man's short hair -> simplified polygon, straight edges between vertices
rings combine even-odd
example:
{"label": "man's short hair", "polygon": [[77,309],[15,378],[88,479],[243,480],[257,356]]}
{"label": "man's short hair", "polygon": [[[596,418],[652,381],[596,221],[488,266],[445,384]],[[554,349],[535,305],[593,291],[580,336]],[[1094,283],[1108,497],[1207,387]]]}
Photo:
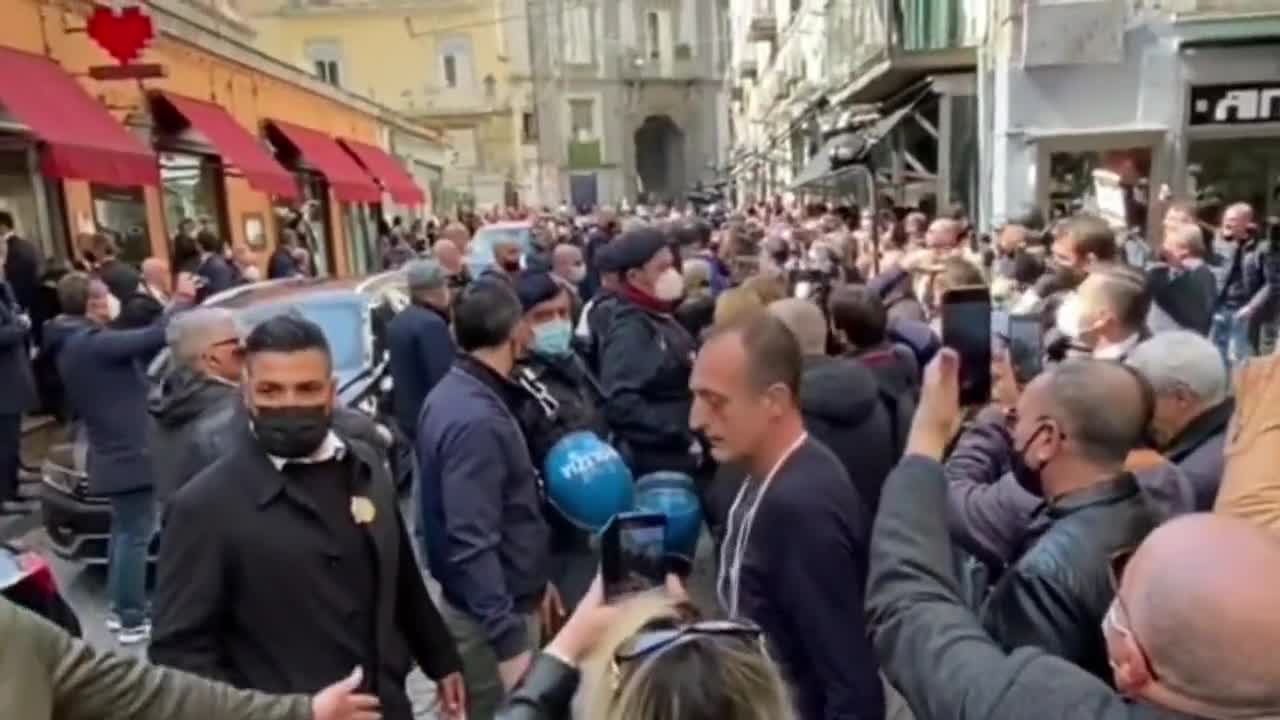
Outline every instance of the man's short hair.
{"label": "man's short hair", "polygon": [[[1120,465],[1142,439],[1148,419],[1149,409],[1140,376],[1112,361],[1085,358],[1067,360],[1049,369],[1048,386],[1052,405],[1059,411],[1058,418],[1064,425],[1063,431],[1084,457],[1095,462]],[[1117,397],[1117,387],[1127,383],[1133,391]]]}
{"label": "man's short hair", "polygon": [[71,316],[82,316],[86,314],[93,278],[87,274],[79,272],[72,272],[63,276],[58,282],[56,288],[60,311]]}
{"label": "man's short hair", "polygon": [[1098,288],[1107,306],[1123,326],[1135,331],[1143,329],[1146,324],[1152,301],[1145,274],[1135,268],[1123,264],[1113,263],[1097,267],[1090,272],[1090,276],[1096,276],[1099,283]]}
{"label": "man's short hair", "polygon": [[519,298],[506,282],[485,277],[473,282],[462,291],[454,304],[453,313],[455,337],[461,350],[468,352],[480,349],[496,348],[509,341],[524,312]]}
{"label": "man's short hair", "polygon": [[982,272],[976,265],[961,257],[951,256],[943,260],[942,267],[937,282],[943,290],[965,287],[986,286],[986,280]]}
{"label": "man's short hair", "polygon": [[850,344],[857,348],[865,348],[877,346],[885,341],[887,329],[887,311],[879,295],[860,285],[846,285],[837,288],[832,292],[828,302],[829,312],[833,327],[842,333]]}
{"label": "man's short hair", "polygon": [[317,351],[323,354],[327,360],[332,361],[330,346],[320,326],[312,321],[292,312],[288,312],[267,319],[254,327],[245,339],[244,346],[246,358],[251,360],[255,355],[263,353],[277,353],[290,354],[308,351]]}
{"label": "man's short hair", "polygon": [[1135,347],[1125,361],[1145,378],[1156,395],[1166,395],[1182,387],[1198,400],[1209,405],[1216,405],[1226,398],[1230,389],[1228,373],[1219,351],[1212,342],[1195,332],[1178,330],[1157,334]]}
{"label": "man's short hair", "polygon": [[1066,219],[1059,223],[1055,229],[1055,235],[1069,237],[1073,244],[1077,257],[1086,258],[1091,255],[1099,262],[1109,262],[1115,260],[1118,252],[1115,233],[1107,221],[1095,215],[1081,213]]}
{"label": "man's short hair", "polygon": [[1203,232],[1197,224],[1187,224],[1177,227],[1172,231],[1177,242],[1181,243],[1192,257],[1204,259],[1207,255],[1207,249]]}
{"label": "man's short hair", "polygon": [[226,308],[198,307],[174,316],[166,329],[166,340],[176,362],[189,368],[193,367],[211,343],[228,339],[225,332],[227,328],[236,330],[234,314]]}
{"label": "man's short hair", "polygon": [[13,215],[8,211],[0,211],[0,227],[9,230],[14,230],[16,227]]}
{"label": "man's short hair", "polygon": [[756,390],[763,391],[775,384],[782,384],[790,390],[793,396],[798,396],[803,368],[803,355],[799,342],[784,322],[769,312],[756,312],[748,315],[716,331],[712,337],[736,335],[745,350],[748,380]]}

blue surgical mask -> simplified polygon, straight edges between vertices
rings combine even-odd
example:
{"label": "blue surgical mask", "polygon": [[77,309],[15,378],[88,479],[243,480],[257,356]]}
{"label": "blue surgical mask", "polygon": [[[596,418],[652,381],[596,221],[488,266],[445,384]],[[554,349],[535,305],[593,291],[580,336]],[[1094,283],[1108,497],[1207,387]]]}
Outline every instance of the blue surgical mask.
{"label": "blue surgical mask", "polygon": [[532,350],[539,354],[551,357],[565,357],[571,352],[572,328],[569,320],[554,320],[534,327],[534,338]]}

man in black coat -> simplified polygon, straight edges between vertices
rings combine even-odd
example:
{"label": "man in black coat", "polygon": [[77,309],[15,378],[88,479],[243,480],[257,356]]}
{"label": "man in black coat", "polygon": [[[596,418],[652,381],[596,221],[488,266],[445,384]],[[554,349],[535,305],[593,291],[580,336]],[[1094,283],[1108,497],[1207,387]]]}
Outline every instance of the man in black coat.
{"label": "man in black coat", "polygon": [[803,363],[800,345],[784,324],[770,314],[759,314],[714,334],[701,349],[690,382],[694,396],[689,425],[705,434],[716,461],[738,463],[748,471],[730,510],[717,581],[717,595],[730,616],[751,619],[763,629],[774,657],[790,682],[798,717],[804,720],[883,719],[885,703],[875,656],[868,641],[862,608],[870,528],[865,524],[869,516],[841,463],[827,447],[806,432],[799,396]]}
{"label": "man in black coat", "polygon": [[683,280],[676,268],[665,234],[648,227],[626,233],[615,241],[607,254],[621,278],[616,304],[608,311],[607,322],[599,339],[599,375],[605,398],[605,415],[622,451],[636,477],[658,471],[674,471],[693,475],[700,469],[702,460],[699,446],[686,424],[692,400],[688,385],[697,343],[671,313],[683,293]]}
{"label": "man in black coat", "polygon": [[1133,475],[1124,471],[1127,457],[1143,438],[1147,414],[1142,387],[1134,372],[1110,361],[1068,360],[1042,373],[1027,386],[1018,401],[1012,434],[1012,473],[1022,487],[1046,501],[1047,528],[997,582],[981,611],[983,625],[1007,650],[1028,644],[1058,655],[1105,679],[1111,675],[1100,625],[1113,595],[1108,574],[1111,556],[1137,546],[1159,522]]}
{"label": "man in black coat", "polygon": [[5,388],[0,394],[0,514],[27,512],[35,508],[28,503],[20,502],[18,497],[20,461],[21,423],[23,414],[37,406],[38,400],[31,366],[28,341],[31,325],[29,318],[19,307],[3,274],[0,274],[0,380]]}
{"label": "man in black coat", "polygon": [[197,241],[201,254],[196,273],[202,281],[198,298],[201,301],[211,296],[233,287],[237,281],[236,273],[223,255],[223,241],[210,231],[201,231],[197,237]]}
{"label": "man in black coat", "polygon": [[171,497],[161,545],[155,603],[155,635],[149,651],[152,661],[244,687],[280,693],[311,692],[358,665],[365,669],[362,691],[379,696],[383,715],[390,720],[410,720],[414,713],[404,685],[414,660],[438,683],[443,710],[449,718],[462,717],[464,700],[458,654],[421,578],[400,514],[385,452],[335,428],[332,421],[336,390],[329,347],[318,325],[286,314],[260,323],[245,340],[247,420],[239,423],[229,452]]}
{"label": "man in black coat", "polygon": [[119,248],[118,241],[111,235],[104,232],[94,236],[93,245],[97,262],[94,273],[106,286],[117,302],[122,304],[136,289],[142,278],[138,270],[118,257]]}
{"label": "man in black coat", "polygon": [[267,277],[271,280],[295,277],[302,274],[293,253],[298,246],[297,234],[293,229],[286,228],[281,231],[280,241],[272,253],[268,261]]}
{"label": "man in black coat", "polygon": [[432,259],[411,261],[405,268],[405,276],[412,303],[395,316],[387,326],[387,342],[390,355],[390,370],[393,381],[395,415],[404,438],[416,438],[417,421],[423,402],[431,390],[449,370],[454,361],[455,349],[449,326],[450,291],[447,274],[441,264]]}
{"label": "man in black coat", "polygon": [[144,260],[141,266],[141,280],[137,288],[122,302],[119,316],[115,320],[114,326],[127,329],[145,327],[153,323],[163,312],[170,299],[170,290],[172,279],[168,264],[161,259],[152,257]]}
{"label": "man in black coat", "polygon": [[34,244],[16,234],[16,226],[12,214],[6,211],[0,211],[0,258],[3,262],[0,274],[10,285],[14,299],[23,312],[30,313],[34,305],[36,292],[40,283],[40,254]]}

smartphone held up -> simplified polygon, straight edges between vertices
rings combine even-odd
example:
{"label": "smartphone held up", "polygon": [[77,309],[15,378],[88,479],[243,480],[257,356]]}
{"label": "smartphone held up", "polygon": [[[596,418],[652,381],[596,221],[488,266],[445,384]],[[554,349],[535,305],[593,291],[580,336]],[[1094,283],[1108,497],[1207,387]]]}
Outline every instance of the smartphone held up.
{"label": "smartphone held up", "polygon": [[983,286],[953,288],[943,294],[940,309],[943,345],[954,350],[960,356],[960,403],[967,406],[983,404],[989,401],[991,393],[992,316],[990,290]]}
{"label": "smartphone held up", "polygon": [[615,515],[601,536],[601,571],[606,601],[612,601],[623,596],[664,586],[667,571],[665,551],[666,543],[667,517],[660,513],[631,512]]}

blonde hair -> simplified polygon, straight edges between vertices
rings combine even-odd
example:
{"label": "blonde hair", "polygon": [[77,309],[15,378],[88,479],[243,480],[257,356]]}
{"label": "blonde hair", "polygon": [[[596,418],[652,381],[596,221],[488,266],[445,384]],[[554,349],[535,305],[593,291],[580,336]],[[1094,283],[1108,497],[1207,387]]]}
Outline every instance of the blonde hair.
{"label": "blonde hair", "polygon": [[766,306],[787,296],[785,278],[780,274],[760,273],[746,280],[741,287],[757,296],[762,306]]}
{"label": "blonde hair", "polygon": [[[674,626],[682,624],[678,605],[663,593],[655,592],[636,596],[626,601],[618,618],[612,623],[604,639],[582,665],[585,717],[595,720],[675,720],[681,716],[681,704],[687,701],[661,677],[663,662],[657,661],[658,654],[632,661],[626,668],[615,668],[613,658],[623,644],[645,628],[664,621]],[[759,644],[721,642],[714,645],[714,662],[703,665],[708,672],[694,681],[703,693],[709,688],[730,711],[722,720],[794,720],[795,716],[786,685],[777,667],[762,650]]]}
{"label": "blonde hair", "polygon": [[713,327],[721,327],[731,324],[749,315],[764,311],[765,305],[757,294],[745,287],[728,289],[720,295],[716,302],[713,314]]}

